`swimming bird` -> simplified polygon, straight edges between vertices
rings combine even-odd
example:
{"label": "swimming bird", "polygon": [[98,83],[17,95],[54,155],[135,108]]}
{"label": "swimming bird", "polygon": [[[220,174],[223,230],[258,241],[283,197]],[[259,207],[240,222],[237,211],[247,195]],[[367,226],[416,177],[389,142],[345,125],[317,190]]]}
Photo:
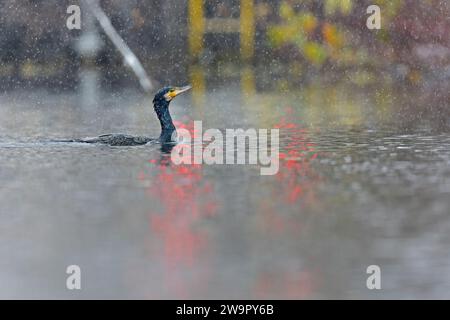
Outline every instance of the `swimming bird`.
{"label": "swimming bird", "polygon": [[106,134],[91,138],[64,140],[58,140],[55,142],[72,142],[96,144],[103,144],[113,146],[132,146],[143,145],[153,141],[162,143],[163,144],[176,142],[176,129],[171,117],[169,109],[170,102],[177,96],[191,89],[191,86],[177,87],[168,86],[159,90],[154,97],[153,102],[154,110],[160,122],[161,128],[161,133],[158,139],[142,136],[135,136],[124,134]]}

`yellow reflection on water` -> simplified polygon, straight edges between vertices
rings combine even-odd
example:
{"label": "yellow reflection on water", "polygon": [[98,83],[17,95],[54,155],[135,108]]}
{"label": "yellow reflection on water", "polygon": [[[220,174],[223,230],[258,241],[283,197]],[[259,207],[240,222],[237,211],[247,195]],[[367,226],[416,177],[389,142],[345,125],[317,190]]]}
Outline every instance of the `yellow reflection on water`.
{"label": "yellow reflection on water", "polygon": [[202,67],[198,65],[192,65],[189,69],[189,74],[190,82],[193,88],[192,93],[192,101],[194,106],[197,109],[203,110],[205,102],[205,94],[206,88],[205,77],[205,73]]}
{"label": "yellow reflection on water", "polygon": [[[392,89],[384,87],[372,89],[357,87],[344,81],[335,83],[328,83],[321,81],[315,81],[306,85],[295,85],[284,80],[285,85],[280,87],[277,81],[274,87],[279,89],[257,90],[258,75],[253,67],[245,64],[240,70],[240,94],[242,107],[247,117],[252,118],[262,127],[270,127],[277,115],[283,114],[289,108],[306,125],[313,127],[359,127],[373,120],[379,123],[384,123],[392,118],[395,106]],[[204,67],[197,65],[193,65],[189,68],[190,82],[193,86],[192,101],[198,112],[203,112],[206,99],[207,81],[209,75]]]}

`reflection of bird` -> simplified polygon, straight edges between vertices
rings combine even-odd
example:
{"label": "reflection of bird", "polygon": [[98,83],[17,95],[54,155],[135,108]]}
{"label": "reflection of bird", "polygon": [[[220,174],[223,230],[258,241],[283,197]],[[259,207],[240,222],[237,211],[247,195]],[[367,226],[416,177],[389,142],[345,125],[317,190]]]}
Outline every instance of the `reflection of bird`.
{"label": "reflection of bird", "polygon": [[154,108],[161,125],[161,133],[159,139],[151,138],[143,136],[134,136],[123,134],[107,134],[92,138],[67,140],[59,140],[55,142],[62,142],[95,143],[104,144],[114,146],[128,146],[143,145],[153,141],[158,141],[161,143],[167,143],[176,142],[176,129],[173,123],[169,110],[169,104],[175,97],[191,89],[190,85],[183,87],[165,87],[157,92],[153,100]]}

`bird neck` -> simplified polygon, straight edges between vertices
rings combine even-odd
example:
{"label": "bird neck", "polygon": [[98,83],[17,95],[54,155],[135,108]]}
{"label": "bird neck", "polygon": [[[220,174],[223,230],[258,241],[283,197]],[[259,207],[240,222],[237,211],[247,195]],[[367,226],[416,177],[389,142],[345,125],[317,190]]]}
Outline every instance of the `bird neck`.
{"label": "bird neck", "polygon": [[169,110],[169,102],[165,101],[159,101],[154,103],[154,109],[160,122],[161,126],[161,134],[159,138],[161,142],[171,142],[173,134],[176,130],[175,126],[173,123]]}

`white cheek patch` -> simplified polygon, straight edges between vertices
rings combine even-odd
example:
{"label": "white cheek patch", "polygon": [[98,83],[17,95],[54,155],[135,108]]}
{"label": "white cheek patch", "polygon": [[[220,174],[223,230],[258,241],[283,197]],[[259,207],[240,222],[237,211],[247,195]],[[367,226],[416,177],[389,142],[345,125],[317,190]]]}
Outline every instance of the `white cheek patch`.
{"label": "white cheek patch", "polygon": [[164,95],[165,100],[167,101],[171,101],[172,99],[172,98],[168,93]]}

